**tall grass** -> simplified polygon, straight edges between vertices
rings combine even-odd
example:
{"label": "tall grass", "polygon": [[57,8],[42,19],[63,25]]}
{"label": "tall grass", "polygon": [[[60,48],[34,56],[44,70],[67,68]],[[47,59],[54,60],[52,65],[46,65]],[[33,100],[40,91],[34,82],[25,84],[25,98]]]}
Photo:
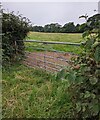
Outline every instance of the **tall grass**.
{"label": "tall grass", "polygon": [[2,84],[3,82],[3,92],[2,90],[3,98],[3,104],[2,102],[3,108],[3,118],[26,118],[24,117],[31,118],[52,118],[59,117],[57,118],[64,117],[68,117],[68,110],[71,109],[70,96],[67,91],[68,81],[66,80],[58,80],[58,82],[55,78],[55,76],[40,70],[36,70],[32,68],[29,68],[21,64],[17,64],[7,69],[3,69],[3,79]]}

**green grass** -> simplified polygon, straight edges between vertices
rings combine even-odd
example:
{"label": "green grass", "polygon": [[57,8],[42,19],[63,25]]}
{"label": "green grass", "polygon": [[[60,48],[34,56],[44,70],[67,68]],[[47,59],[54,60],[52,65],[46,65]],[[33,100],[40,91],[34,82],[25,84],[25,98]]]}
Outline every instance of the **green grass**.
{"label": "green grass", "polygon": [[[82,34],[72,34],[68,33],[70,34],[66,33],[43,33],[35,32],[31,32],[27,35],[29,36],[25,39],[31,39],[45,41],[53,41],[68,42],[72,42],[79,43],[83,41],[82,36]],[[34,43],[26,43],[26,47],[28,47],[27,49],[29,51],[33,51],[33,49],[39,48],[43,48],[49,50],[54,50],[52,49],[60,51],[71,52],[79,54],[82,50],[80,47],[67,45],[57,45],[59,44],[55,45],[45,45],[38,43],[40,44]],[[29,46],[30,46],[31,46],[30,49]]]}
{"label": "green grass", "polygon": [[3,110],[2,115],[3,113],[3,118],[25,118],[23,117],[32,118],[45,118],[50,117],[48,118],[55,117],[64,117],[69,116],[65,113],[67,113],[71,106],[69,98],[70,98],[67,91],[68,81],[62,80],[55,80],[55,76],[52,75],[40,70],[34,70],[33,68],[29,68],[21,64],[17,64],[5,69],[3,69],[3,78],[2,82],[3,86],[2,94],[3,96],[2,101]]}
{"label": "green grass", "polygon": [[74,34],[70,33],[49,33],[35,32],[30,32],[28,35],[29,39],[41,40],[48,41],[57,41],[70,42],[81,42],[82,41],[82,37],[81,34],[77,33]]}

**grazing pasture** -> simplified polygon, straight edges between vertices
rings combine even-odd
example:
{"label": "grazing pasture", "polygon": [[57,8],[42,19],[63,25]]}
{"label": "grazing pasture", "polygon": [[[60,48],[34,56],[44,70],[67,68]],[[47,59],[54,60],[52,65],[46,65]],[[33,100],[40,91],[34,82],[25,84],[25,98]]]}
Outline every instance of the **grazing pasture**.
{"label": "grazing pasture", "polygon": [[[78,43],[83,42],[82,35],[83,34],[75,33],[77,34],[63,33],[47,33],[31,32],[27,35],[29,36],[25,39],[41,40],[42,41],[52,41],[65,42],[69,42]],[[42,48],[43,48],[47,50],[55,50],[68,52],[72,52],[78,54],[83,50],[80,48],[80,47],[68,45],[61,45],[55,44],[55,45],[53,44],[49,45],[51,44],[47,45],[48,44],[44,45],[46,44],[36,43],[26,43],[27,50],[29,51],[33,51],[33,49]],[[30,46],[32,47],[29,47]]]}

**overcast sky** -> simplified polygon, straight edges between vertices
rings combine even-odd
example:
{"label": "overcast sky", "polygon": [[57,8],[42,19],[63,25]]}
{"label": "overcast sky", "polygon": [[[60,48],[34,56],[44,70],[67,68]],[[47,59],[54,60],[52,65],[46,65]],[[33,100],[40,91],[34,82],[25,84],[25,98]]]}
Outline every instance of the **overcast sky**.
{"label": "overcast sky", "polygon": [[3,4],[2,2],[3,6],[3,7],[6,11],[8,9],[10,11],[14,11],[16,14],[19,10],[19,13],[28,18],[29,18],[34,25],[42,25],[42,26],[49,23],[58,23],[62,25],[64,25],[66,23],[70,22],[74,22],[75,24],[80,23],[82,23],[86,20],[82,19],[79,19],[79,16],[84,15],[87,13],[90,17],[91,16],[96,13],[98,12],[94,12],[95,8],[97,11],[98,7],[98,2],[7,2],[9,3],[5,2]]}

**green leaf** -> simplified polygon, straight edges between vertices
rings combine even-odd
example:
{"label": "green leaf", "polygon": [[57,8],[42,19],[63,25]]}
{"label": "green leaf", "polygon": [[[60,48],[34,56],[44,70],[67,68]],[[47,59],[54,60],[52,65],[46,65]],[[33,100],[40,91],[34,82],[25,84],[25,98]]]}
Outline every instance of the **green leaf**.
{"label": "green leaf", "polygon": [[94,42],[94,39],[90,39],[86,41],[86,45],[84,46],[88,49],[92,49],[91,48]]}
{"label": "green leaf", "polygon": [[100,77],[100,69],[97,69],[95,72],[96,77]]}
{"label": "green leaf", "polygon": [[84,77],[82,76],[77,76],[75,82],[78,83],[82,83],[84,79]]}
{"label": "green leaf", "polygon": [[90,77],[89,80],[92,85],[95,85],[98,81],[99,80],[95,77]]}
{"label": "green leaf", "polygon": [[84,105],[82,108],[83,113],[84,111],[85,113],[86,108]]}
{"label": "green leaf", "polygon": [[93,111],[94,111],[93,115],[97,115],[99,111],[99,109],[100,109],[98,104],[94,104],[96,105],[93,105]]}
{"label": "green leaf", "polygon": [[66,74],[66,70],[64,69],[63,69],[59,72],[58,73],[56,79],[57,80],[63,78],[65,78]]}
{"label": "green leaf", "polygon": [[82,108],[81,105],[81,103],[79,102],[77,103],[76,104],[76,108],[77,112],[80,112]]}
{"label": "green leaf", "polygon": [[100,110],[98,101],[96,99],[94,100],[89,104],[88,103],[89,107],[89,111],[90,110],[92,115],[94,116],[98,114],[99,110]]}
{"label": "green leaf", "polygon": [[88,91],[86,91],[84,97],[85,98],[89,98],[90,96],[90,92]]}
{"label": "green leaf", "polygon": [[96,47],[94,55],[96,61],[99,62],[100,60],[100,45]]}
{"label": "green leaf", "polygon": [[76,75],[77,73],[73,71],[71,71],[68,75],[68,77],[67,75],[68,80],[73,81],[75,81],[76,77]]}
{"label": "green leaf", "polygon": [[94,48],[98,46],[99,44],[100,46],[100,42],[96,41],[92,46],[92,48]]}
{"label": "green leaf", "polygon": [[89,31],[85,31],[82,35],[83,38],[89,35]]}
{"label": "green leaf", "polygon": [[92,93],[91,92],[91,96],[94,100],[96,97],[96,95]]}

